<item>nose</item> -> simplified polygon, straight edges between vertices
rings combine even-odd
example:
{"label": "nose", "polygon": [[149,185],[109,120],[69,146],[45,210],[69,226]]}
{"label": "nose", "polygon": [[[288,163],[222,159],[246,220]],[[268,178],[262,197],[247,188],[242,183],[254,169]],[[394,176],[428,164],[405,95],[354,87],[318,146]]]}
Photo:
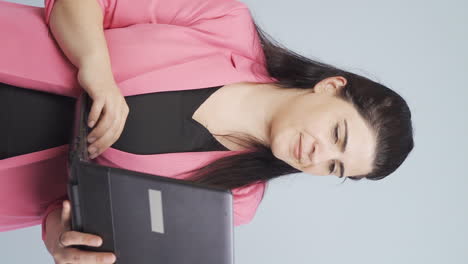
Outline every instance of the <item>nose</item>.
{"label": "nose", "polygon": [[312,145],[311,150],[309,153],[309,156],[308,154],[311,163],[315,160],[315,156],[317,156],[313,153],[315,153],[316,143],[315,141]]}
{"label": "nose", "polygon": [[311,165],[316,166],[322,164],[326,164],[330,162],[331,160],[338,159],[339,152],[338,148],[334,145],[331,145],[319,144],[316,140],[312,145],[311,149],[307,156],[308,156]]}

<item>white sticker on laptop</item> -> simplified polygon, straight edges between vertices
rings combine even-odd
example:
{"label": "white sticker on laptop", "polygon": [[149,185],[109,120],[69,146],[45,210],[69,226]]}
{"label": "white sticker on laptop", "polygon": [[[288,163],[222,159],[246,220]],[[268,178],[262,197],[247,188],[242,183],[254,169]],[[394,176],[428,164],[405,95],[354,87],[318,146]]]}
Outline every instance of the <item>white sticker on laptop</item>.
{"label": "white sticker on laptop", "polygon": [[156,190],[149,189],[149,199],[150,207],[151,227],[153,232],[164,233],[163,212],[161,193],[160,191]]}

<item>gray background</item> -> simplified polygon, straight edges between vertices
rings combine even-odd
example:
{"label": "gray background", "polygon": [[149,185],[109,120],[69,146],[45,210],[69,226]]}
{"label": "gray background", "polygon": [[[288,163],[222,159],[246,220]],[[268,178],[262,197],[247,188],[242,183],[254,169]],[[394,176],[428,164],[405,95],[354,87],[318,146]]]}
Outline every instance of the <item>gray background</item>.
{"label": "gray background", "polygon": [[[465,81],[468,71],[468,3],[464,1],[375,1],[245,0],[257,22],[269,33],[289,48],[306,56],[326,62],[381,82],[401,94],[411,107],[415,130],[415,148],[403,165],[388,178],[376,182],[363,180],[357,183],[348,181],[341,185],[341,180],[334,177],[320,177],[303,174],[296,174],[273,180],[252,223],[235,228],[235,263],[298,263],[331,264],[354,263],[367,264],[382,263],[445,263],[456,264],[468,263],[468,221],[467,204],[468,174],[465,166],[468,160],[465,153],[468,146],[467,104],[468,88]],[[40,239],[40,226],[0,233],[1,263],[54,263]],[[43,1],[23,1],[18,2],[43,7]]]}

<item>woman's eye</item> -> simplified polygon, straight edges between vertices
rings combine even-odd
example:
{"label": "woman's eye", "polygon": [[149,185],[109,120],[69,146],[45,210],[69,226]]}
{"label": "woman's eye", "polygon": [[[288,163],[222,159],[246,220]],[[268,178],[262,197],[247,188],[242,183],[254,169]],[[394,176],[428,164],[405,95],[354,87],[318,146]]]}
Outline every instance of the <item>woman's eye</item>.
{"label": "woman's eye", "polygon": [[[334,130],[334,134],[335,144],[337,143],[339,138],[338,137],[338,133],[339,125],[337,124]],[[329,171],[331,175],[335,170],[336,164],[335,162],[332,162],[329,167]]]}
{"label": "woman's eye", "polygon": [[338,141],[338,124],[335,128],[335,135],[334,133],[335,139],[335,143],[339,142]]}

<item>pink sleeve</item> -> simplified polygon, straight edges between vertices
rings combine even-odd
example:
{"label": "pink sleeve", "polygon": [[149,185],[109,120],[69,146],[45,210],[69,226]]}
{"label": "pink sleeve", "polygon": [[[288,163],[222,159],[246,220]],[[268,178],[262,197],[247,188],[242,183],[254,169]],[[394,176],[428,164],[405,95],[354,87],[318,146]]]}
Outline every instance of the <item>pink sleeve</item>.
{"label": "pink sleeve", "polygon": [[46,220],[48,215],[53,211],[58,208],[62,208],[62,202],[67,198],[62,198],[64,199],[59,199],[50,204],[46,210],[42,219],[42,240],[45,240],[46,234]]}
{"label": "pink sleeve", "polygon": [[[167,24],[183,26],[190,26],[199,21],[215,19],[224,16],[237,9],[248,8],[244,3],[236,0],[97,0],[103,12],[103,23],[104,29],[125,27],[136,24],[154,23],[161,24]],[[47,25],[49,24],[50,14],[53,6],[56,0],[44,0],[45,6],[45,20]]]}
{"label": "pink sleeve", "polygon": [[258,183],[243,187],[232,189],[233,199],[234,221],[234,226],[240,226],[238,225],[248,224],[254,217],[258,207],[263,198],[266,186],[266,183]]}

